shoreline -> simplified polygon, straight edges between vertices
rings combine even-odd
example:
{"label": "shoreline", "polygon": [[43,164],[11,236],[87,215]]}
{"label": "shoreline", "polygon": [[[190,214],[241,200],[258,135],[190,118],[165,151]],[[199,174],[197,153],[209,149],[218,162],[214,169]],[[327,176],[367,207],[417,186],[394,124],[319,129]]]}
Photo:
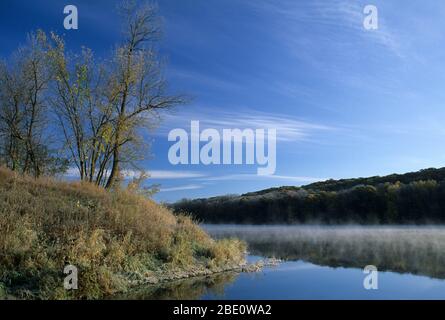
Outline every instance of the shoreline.
{"label": "shoreline", "polygon": [[131,289],[146,285],[156,285],[163,284],[180,280],[211,276],[227,272],[246,273],[253,273],[261,271],[264,267],[273,267],[278,265],[281,261],[281,260],[273,258],[265,258],[267,259],[262,259],[254,263],[245,263],[238,265],[231,265],[209,269],[210,268],[192,268],[188,270],[172,270],[167,272],[155,273],[153,275],[145,276],[140,279],[129,280]]}

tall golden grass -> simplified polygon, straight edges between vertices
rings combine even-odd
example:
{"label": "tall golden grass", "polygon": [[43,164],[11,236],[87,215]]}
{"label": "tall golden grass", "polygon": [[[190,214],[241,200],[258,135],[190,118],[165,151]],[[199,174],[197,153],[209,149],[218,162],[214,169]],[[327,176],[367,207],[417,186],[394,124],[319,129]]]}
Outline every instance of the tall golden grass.
{"label": "tall golden grass", "polygon": [[[0,167],[0,296],[10,295],[23,299],[97,299],[130,289],[130,279],[156,276],[158,272],[166,273],[170,271],[220,268],[225,265],[239,264],[244,260],[245,244],[235,240],[214,241],[187,216],[175,216],[166,208],[148,199],[127,190],[108,191],[87,183],[75,182],[63,182],[48,178],[36,179],[20,175]],[[75,265],[79,271],[79,290],[68,291],[63,288],[64,270],[65,265]]]}

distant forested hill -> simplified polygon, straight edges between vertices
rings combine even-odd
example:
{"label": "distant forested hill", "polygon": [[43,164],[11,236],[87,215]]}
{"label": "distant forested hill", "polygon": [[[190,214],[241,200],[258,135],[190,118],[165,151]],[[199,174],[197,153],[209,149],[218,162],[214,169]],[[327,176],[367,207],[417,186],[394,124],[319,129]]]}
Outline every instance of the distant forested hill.
{"label": "distant forested hill", "polygon": [[435,223],[445,223],[445,168],[436,169],[432,168],[404,174],[393,174],[388,176],[324,181],[315,183],[301,187],[286,187],[274,188],[241,195],[232,195],[202,199],[191,200],[185,199],[170,206],[177,212],[184,212],[189,213],[199,220],[208,223],[250,223],[257,224],[280,223],[324,223],[328,224],[347,223],[373,224],[382,223],[389,224],[412,223],[420,224]]}

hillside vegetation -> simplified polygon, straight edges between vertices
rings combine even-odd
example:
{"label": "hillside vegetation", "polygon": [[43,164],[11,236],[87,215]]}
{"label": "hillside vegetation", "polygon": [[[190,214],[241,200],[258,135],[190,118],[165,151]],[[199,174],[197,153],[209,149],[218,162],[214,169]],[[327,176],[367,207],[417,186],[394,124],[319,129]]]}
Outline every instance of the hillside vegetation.
{"label": "hillside vegetation", "polygon": [[389,224],[412,223],[420,224],[435,223],[445,223],[445,168],[429,169],[403,174],[394,174],[389,176],[338,180],[331,180],[315,183],[301,187],[288,187],[274,188],[242,195],[217,197],[206,199],[189,200],[185,199],[171,206],[175,211],[189,213],[199,220],[210,223],[252,223],[256,224],[277,223],[324,223],[329,224],[348,223],[371,224],[384,223]]}
{"label": "hillside vegetation", "polygon": [[[242,263],[244,259],[245,244],[235,240],[214,241],[187,217],[174,215],[167,209],[141,196],[125,190],[109,191],[85,182],[67,183],[45,178],[36,179],[19,175],[0,167],[0,298],[7,296],[37,299],[101,298],[117,292],[125,292],[133,284],[161,275],[166,276],[180,272],[187,274],[220,270]],[[63,288],[64,268],[67,264],[77,266],[79,274],[78,290],[68,291]]]}

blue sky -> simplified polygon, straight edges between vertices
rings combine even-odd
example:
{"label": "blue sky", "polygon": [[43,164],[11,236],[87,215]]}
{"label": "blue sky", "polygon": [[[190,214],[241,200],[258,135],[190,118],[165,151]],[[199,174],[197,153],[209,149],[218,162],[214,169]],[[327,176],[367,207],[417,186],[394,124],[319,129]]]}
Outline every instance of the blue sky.
{"label": "blue sky", "polygon": [[[141,165],[153,174],[152,182],[162,184],[162,192],[155,197],[163,201],[247,192],[274,186],[304,184],[321,179],[342,178],[400,173],[430,167],[443,167],[445,162],[445,107],[445,19],[445,2],[436,1],[409,3],[405,1],[360,1],[338,0],[315,1],[269,0],[162,0],[158,3],[164,22],[164,35],[160,50],[167,60],[166,72],[171,91],[193,95],[193,102],[164,115],[162,126],[150,134],[152,158]],[[1,0],[0,8],[0,56],[6,57],[24,40],[27,33],[38,28],[64,33],[70,49],[77,50],[83,45],[92,48],[98,56],[107,56],[120,36],[120,27],[115,8],[115,1],[57,0]],[[172,143],[167,140],[168,131],[176,127],[189,130],[190,120],[200,120],[203,126],[215,128],[276,128],[278,133],[276,175],[272,177],[257,177],[255,166],[239,166],[169,165],[168,151]],[[63,30],[63,7],[70,3],[79,8],[79,31]],[[368,4],[376,5],[379,10],[379,30],[368,31],[363,28],[363,8]]]}

